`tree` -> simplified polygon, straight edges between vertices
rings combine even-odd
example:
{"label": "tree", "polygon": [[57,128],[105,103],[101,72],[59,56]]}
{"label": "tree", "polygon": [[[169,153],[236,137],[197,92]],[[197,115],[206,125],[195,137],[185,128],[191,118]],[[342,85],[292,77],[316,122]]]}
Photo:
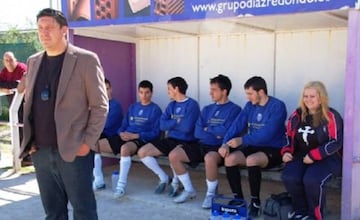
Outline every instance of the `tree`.
{"label": "tree", "polygon": [[15,27],[11,27],[6,31],[0,34],[0,44],[20,44],[24,43],[32,45],[33,47],[36,51],[40,51],[41,50],[41,46],[39,41],[38,38],[36,30],[21,30],[21,31]]}

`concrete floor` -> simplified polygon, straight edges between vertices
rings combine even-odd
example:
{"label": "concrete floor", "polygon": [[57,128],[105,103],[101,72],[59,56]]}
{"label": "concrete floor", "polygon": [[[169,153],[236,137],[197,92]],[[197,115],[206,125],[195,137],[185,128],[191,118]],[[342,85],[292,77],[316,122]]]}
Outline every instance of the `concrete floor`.
{"label": "concrete floor", "polygon": [[[107,185],[106,189],[95,193],[97,201],[99,220],[125,219],[130,220],[185,220],[207,220],[210,215],[210,210],[205,210],[200,207],[206,191],[205,176],[203,171],[196,171],[192,170],[190,173],[194,186],[197,191],[197,198],[183,204],[176,204],[168,197],[166,193],[162,195],[157,195],[153,193],[158,181],[157,177],[153,173],[138,162],[134,162],[130,171],[125,197],[119,200],[113,199],[113,193],[111,190],[111,172],[118,169],[118,165],[114,165],[114,159],[111,164],[107,161],[103,164],[109,164],[104,168],[105,180]],[[41,203],[37,182],[35,176],[34,169],[32,166],[23,168],[20,173],[13,173],[11,168],[12,162],[11,146],[9,144],[9,133],[0,132],[0,150],[1,154],[0,165],[0,220],[9,220],[26,219],[37,220],[44,219],[44,212]],[[336,220],[340,219],[341,194],[340,189],[328,188],[327,199],[326,220]],[[263,180],[262,185],[261,198],[264,204],[265,199],[271,195],[285,191],[281,181]],[[226,178],[224,174],[219,174],[219,194],[231,195],[230,191]],[[249,188],[247,178],[243,176],[242,181],[245,198],[249,198]],[[272,179],[271,173],[264,173],[263,177],[267,179]],[[168,166],[163,166],[167,173],[172,174]],[[72,218],[72,212],[70,204],[69,206],[69,214],[71,220]],[[264,219],[261,215],[258,219]]]}
{"label": "concrete floor", "polygon": [[[154,174],[153,174],[140,163],[133,163],[130,173],[126,196],[120,200],[114,200],[112,196],[111,185],[111,172],[118,169],[117,165],[109,166],[104,169],[107,188],[96,193],[99,219],[109,220],[118,219],[139,220],[137,219],[156,220],[168,219],[177,220],[205,220],[209,218],[210,211],[201,208],[201,204],[206,190],[203,172],[196,171],[192,171],[191,175],[193,182],[198,194],[195,199],[183,204],[176,204],[165,193],[162,195],[156,195],[153,193],[158,181]],[[0,219],[5,220],[28,219],[44,219],[44,214],[39,196],[39,193],[35,176],[33,169],[30,167],[23,171],[27,174],[12,174],[10,169],[4,168],[1,169],[0,180]],[[329,189],[328,193],[327,210],[332,210],[327,215],[325,219],[340,219],[340,192],[337,190]],[[276,181],[264,181],[262,185],[262,192],[261,196],[263,201],[272,193],[278,193],[284,191],[282,184]],[[229,188],[225,176],[221,173],[220,180],[219,193],[230,195]],[[248,198],[249,194],[246,176],[243,180],[244,195]],[[6,161],[3,154],[3,159],[0,164],[3,168]],[[164,165],[164,169],[170,174],[170,169]],[[71,216],[71,206],[69,206],[69,215]],[[262,216],[256,219],[263,219]]]}

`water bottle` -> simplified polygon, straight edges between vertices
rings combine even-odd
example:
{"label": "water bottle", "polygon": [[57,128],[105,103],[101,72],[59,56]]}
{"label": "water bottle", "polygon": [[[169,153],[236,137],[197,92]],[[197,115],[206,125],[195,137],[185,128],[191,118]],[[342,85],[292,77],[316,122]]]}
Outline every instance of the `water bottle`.
{"label": "water bottle", "polygon": [[226,212],[222,214],[222,216],[221,220],[231,220],[231,217],[229,213]]}
{"label": "water bottle", "polygon": [[212,212],[209,220],[221,220],[221,217],[217,210],[216,210],[212,211]]}
{"label": "water bottle", "polygon": [[117,184],[119,177],[119,172],[117,171],[113,171],[112,174],[112,188],[113,192],[115,192]]}

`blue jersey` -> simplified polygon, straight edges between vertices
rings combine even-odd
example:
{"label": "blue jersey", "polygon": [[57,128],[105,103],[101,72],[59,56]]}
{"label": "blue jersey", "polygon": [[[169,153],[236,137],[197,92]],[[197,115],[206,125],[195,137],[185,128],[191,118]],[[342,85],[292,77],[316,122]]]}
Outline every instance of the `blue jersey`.
{"label": "blue jersey", "polygon": [[148,142],[157,138],[160,136],[159,120],[162,113],[158,105],[154,103],[151,103],[147,105],[143,105],[139,102],[138,102],[131,105],[128,110],[126,116],[123,120],[122,124],[118,131],[118,133],[126,131],[129,132],[139,134],[139,139],[143,140],[144,142]]}
{"label": "blue jersey", "polygon": [[224,104],[216,104],[216,103],[205,106],[201,112],[201,114],[196,123],[195,132],[195,137],[200,140],[198,141],[202,144],[214,146],[218,146],[221,145],[225,134],[231,125],[234,120],[240,112],[241,108],[237,105],[230,101]]}
{"label": "blue jersey", "polygon": [[106,121],[103,132],[102,133],[107,137],[109,137],[117,134],[117,131],[121,125],[123,117],[122,107],[121,107],[120,103],[113,99],[112,99],[110,100],[109,101],[109,111],[107,116]]}
{"label": "blue jersey", "polygon": [[190,98],[186,98],[185,100],[179,102],[175,101],[171,101],[168,105],[165,111],[162,115],[160,121],[160,129],[164,131],[168,131],[167,136],[173,138],[180,140],[187,141],[195,141],[194,133],[194,129],[196,121],[199,116],[200,111],[198,103],[194,99]]}
{"label": "blue jersey", "polygon": [[225,143],[234,137],[238,137],[244,134],[242,137],[243,145],[247,146],[272,147],[276,147],[280,148],[286,145],[285,126],[285,122],[287,115],[286,108],[285,104],[281,101],[273,97],[269,96],[269,101],[264,105],[266,106],[254,105],[249,101],[244,108],[235,120],[229,129],[224,138],[223,143]]}

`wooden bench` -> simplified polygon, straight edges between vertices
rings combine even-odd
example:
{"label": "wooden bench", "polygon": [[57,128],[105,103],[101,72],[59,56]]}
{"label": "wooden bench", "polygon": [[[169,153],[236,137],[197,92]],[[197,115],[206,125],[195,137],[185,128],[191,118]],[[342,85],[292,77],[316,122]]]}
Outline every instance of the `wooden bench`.
{"label": "wooden bench", "polygon": [[[281,172],[284,168],[284,164],[282,164],[278,166],[270,169],[263,169],[262,175],[262,179],[274,181],[282,181],[281,178]],[[335,177],[337,178],[332,178],[327,184],[327,186],[333,188],[337,189],[341,189],[341,178],[339,177]],[[157,158],[157,162],[158,160],[159,165],[167,166],[171,166],[167,156],[161,156]],[[204,163],[200,163],[199,165],[194,168],[189,166],[188,168],[191,170],[203,172],[205,171],[205,168]],[[120,159],[120,154],[116,155],[115,155],[111,153],[101,153],[102,156],[112,158]],[[141,162],[140,158],[136,155],[132,156],[132,158],[133,162]],[[226,174],[225,168],[226,167],[223,166],[219,167],[219,173],[224,174]],[[241,169],[241,175],[243,176],[247,176],[248,174],[246,170],[247,169]]]}

